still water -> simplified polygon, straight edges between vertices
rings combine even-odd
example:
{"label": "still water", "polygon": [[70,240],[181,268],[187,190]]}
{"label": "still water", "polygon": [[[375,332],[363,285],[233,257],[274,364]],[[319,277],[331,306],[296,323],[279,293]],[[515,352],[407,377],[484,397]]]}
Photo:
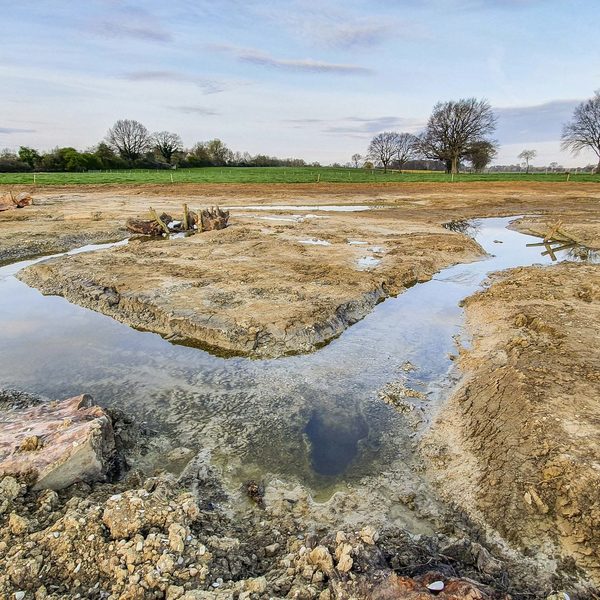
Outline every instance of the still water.
{"label": "still water", "polygon": [[[544,248],[527,248],[526,243],[538,240],[505,228],[513,218],[482,219],[469,223],[467,228],[489,255],[476,262],[448,267],[432,279],[378,305],[374,311],[335,340],[313,354],[269,360],[217,357],[198,349],[174,345],[155,334],[138,331],[58,297],[45,297],[13,276],[32,261],[0,267],[0,387],[16,388],[58,399],[89,392],[99,405],[120,407],[154,430],[160,450],[148,458],[149,463],[165,467],[165,452],[183,446],[195,449],[207,447],[235,476],[268,472],[292,477],[316,489],[356,479],[399,457],[408,441],[396,433],[404,431],[401,415],[379,399],[378,392],[389,381],[399,381],[426,394],[421,413],[427,417],[449,390],[452,368],[451,354],[456,351],[456,336],[462,335],[463,315],[458,303],[479,289],[489,273],[515,266],[551,263],[551,257],[540,255]],[[578,258],[567,250],[556,254],[559,260]],[[83,251],[101,251],[106,245],[79,249]],[[408,362],[415,366],[414,372],[402,368]]]}

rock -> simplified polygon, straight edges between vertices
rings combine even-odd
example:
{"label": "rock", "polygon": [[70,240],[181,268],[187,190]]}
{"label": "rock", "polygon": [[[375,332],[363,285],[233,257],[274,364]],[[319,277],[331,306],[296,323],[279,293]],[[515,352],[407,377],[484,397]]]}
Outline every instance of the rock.
{"label": "rock", "polygon": [[14,593],[14,596],[15,600],[23,600],[25,597],[25,592],[23,591],[18,591]]}
{"label": "rock", "polygon": [[[4,421],[0,439],[0,474],[19,476],[31,476],[35,479],[34,489],[63,489],[78,481],[91,481],[105,478],[109,459],[113,456],[115,449],[114,438],[111,420],[102,408],[92,405],[92,398],[86,394],[59,402],[46,402],[31,407],[9,411],[3,415]],[[43,444],[43,452],[38,451]]]}
{"label": "rock", "polygon": [[350,555],[352,551],[352,545],[348,543],[343,543],[337,546],[335,554],[338,561],[336,567],[338,571],[342,572],[346,572],[350,571],[354,562]]}
{"label": "rock", "polygon": [[27,520],[13,512],[10,514],[8,524],[9,530],[15,535],[20,535],[26,532],[29,524]]}
{"label": "rock", "polygon": [[185,547],[185,543],[184,541],[187,534],[186,528],[181,525],[177,523],[173,523],[168,527],[169,545],[171,550],[177,553],[182,553]]}
{"label": "rock", "polygon": [[265,592],[267,588],[267,582],[266,577],[262,576],[255,578],[246,580],[244,586],[245,591],[253,593],[257,593],[261,594]]}
{"label": "rock", "polygon": [[274,543],[265,547],[265,552],[267,556],[272,556],[276,554],[280,547],[280,543]]}
{"label": "rock", "polygon": [[323,572],[327,574],[331,573],[333,570],[333,559],[328,549],[324,546],[321,545],[316,547],[309,553],[308,558],[309,562]]}
{"label": "rock", "polygon": [[370,545],[374,545],[377,540],[378,540],[379,536],[375,530],[371,526],[367,526],[360,530],[359,538],[366,544]]}
{"label": "rock", "polygon": [[443,590],[445,586],[444,582],[440,580],[438,580],[426,585],[429,590],[438,592]]}

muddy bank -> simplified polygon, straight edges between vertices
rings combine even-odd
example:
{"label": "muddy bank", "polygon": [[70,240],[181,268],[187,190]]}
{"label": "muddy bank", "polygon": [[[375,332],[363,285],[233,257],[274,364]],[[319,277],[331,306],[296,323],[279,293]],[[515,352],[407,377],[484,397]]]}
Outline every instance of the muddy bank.
{"label": "muddy bank", "polygon": [[600,485],[598,399],[600,395],[600,352],[597,345],[600,334],[600,270],[597,266],[566,263],[547,268],[535,267],[514,269],[494,276],[492,286],[465,301],[469,329],[473,335],[473,349],[461,352],[460,365],[466,374],[462,385],[441,414],[423,447],[443,494],[528,554],[546,554],[550,563],[579,565],[596,581],[600,581],[600,552],[598,490]]}
{"label": "muddy bank", "polygon": [[123,239],[127,234],[121,220],[102,213],[94,207],[89,210],[77,206],[77,194],[73,198],[61,205],[47,198],[34,198],[36,204],[17,210],[0,212],[0,265],[41,256],[60,253],[89,244],[99,244]]}
{"label": "muddy bank", "polygon": [[[445,221],[478,217],[516,214],[583,215],[597,218],[597,208],[600,195],[597,184],[510,182],[487,182],[463,184],[397,184],[233,185],[130,185],[23,187],[32,193],[35,204],[19,210],[0,213],[0,264],[42,255],[60,253],[86,244],[107,242],[125,237],[124,224],[127,218],[139,216],[151,206],[172,214],[180,211],[183,201],[195,208],[215,205],[232,206],[279,204],[303,205],[334,204],[380,206],[387,209],[378,211],[379,218],[386,220],[391,208],[395,218],[440,225]],[[0,187],[0,193],[12,191],[10,186]]]}
{"label": "muddy bank", "polygon": [[230,227],[223,231],[203,233],[183,239],[131,241],[128,246],[85,255],[58,258],[31,267],[20,273],[21,280],[47,294],[60,295],[75,303],[96,310],[137,328],[157,332],[171,340],[194,344],[220,352],[264,357],[309,352],[338,336],[349,326],[363,318],[380,301],[416,283],[426,281],[436,272],[449,265],[475,260],[483,251],[469,238],[432,225],[413,223],[390,217],[384,220],[366,211],[358,213],[333,213],[292,215],[233,213]]}

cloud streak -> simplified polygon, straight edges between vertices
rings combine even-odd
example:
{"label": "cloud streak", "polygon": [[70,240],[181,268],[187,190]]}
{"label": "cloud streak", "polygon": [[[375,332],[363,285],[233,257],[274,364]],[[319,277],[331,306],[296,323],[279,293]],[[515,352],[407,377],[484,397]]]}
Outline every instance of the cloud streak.
{"label": "cloud streak", "polygon": [[172,35],[159,26],[148,24],[134,24],[120,23],[113,20],[105,20],[93,25],[93,31],[99,35],[105,37],[117,38],[126,37],[148,42],[155,42],[168,43],[173,40]]}
{"label": "cloud streak", "polygon": [[0,127],[0,134],[4,134],[8,135],[20,133],[34,133],[37,131],[33,129],[14,128],[6,127]]}
{"label": "cloud streak", "polygon": [[187,114],[194,114],[204,116],[214,116],[220,114],[214,110],[209,108],[193,106],[188,106],[184,105],[182,106],[169,106],[170,109],[181,112]]}
{"label": "cloud streak", "polygon": [[231,54],[240,62],[281,70],[300,73],[334,74],[341,75],[369,75],[373,73],[372,69],[360,65],[332,63],[310,59],[284,59],[276,58],[258,50],[242,48],[229,45],[219,44],[209,46],[210,50]]}
{"label": "cloud streak", "polygon": [[425,123],[417,119],[392,116],[373,117],[369,118],[354,116],[350,116],[338,119],[317,119],[313,118],[301,119],[291,119],[284,121],[290,124],[295,128],[309,128],[318,127],[325,133],[333,135],[339,135],[351,137],[366,138],[383,131],[390,130],[413,132],[414,133],[423,127]]}
{"label": "cloud streak", "polygon": [[141,70],[124,73],[122,78],[132,82],[179,82],[193,84],[201,88],[204,94],[214,94],[223,92],[229,87],[226,83],[215,80],[200,78],[180,72],[167,70]]}

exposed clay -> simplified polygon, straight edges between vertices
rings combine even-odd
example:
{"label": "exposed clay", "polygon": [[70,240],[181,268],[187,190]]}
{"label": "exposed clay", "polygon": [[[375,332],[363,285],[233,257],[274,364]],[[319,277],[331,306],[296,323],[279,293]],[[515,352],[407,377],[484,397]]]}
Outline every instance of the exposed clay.
{"label": "exposed clay", "polygon": [[553,267],[513,269],[495,276],[490,288],[469,298],[465,303],[469,328],[474,337],[472,351],[462,351],[460,365],[465,372],[465,380],[439,417],[424,447],[439,481],[442,493],[528,554],[543,551],[551,556],[555,547],[559,562],[572,560],[598,582],[600,578],[600,552],[598,491],[600,484],[598,465],[598,443],[600,428],[597,416],[600,393],[600,270],[598,266],[564,263]]}
{"label": "exposed clay", "polygon": [[[22,280],[46,294],[60,295],[78,304],[101,312],[137,328],[158,332],[170,339],[191,342],[223,352],[268,357],[311,351],[334,338],[371,311],[378,302],[416,283],[428,280],[436,272],[447,265],[472,260],[483,252],[470,238],[430,225],[409,223],[391,218],[385,221],[364,213],[358,218],[352,214],[332,214],[325,219],[285,225],[236,216],[234,212],[230,227],[222,231],[202,233],[180,240],[131,242],[128,246],[103,252],[55,259],[31,267],[18,275]],[[346,243],[359,233],[383,252],[365,266],[361,262],[364,250]],[[306,240],[326,241],[329,245],[306,244]]]}

